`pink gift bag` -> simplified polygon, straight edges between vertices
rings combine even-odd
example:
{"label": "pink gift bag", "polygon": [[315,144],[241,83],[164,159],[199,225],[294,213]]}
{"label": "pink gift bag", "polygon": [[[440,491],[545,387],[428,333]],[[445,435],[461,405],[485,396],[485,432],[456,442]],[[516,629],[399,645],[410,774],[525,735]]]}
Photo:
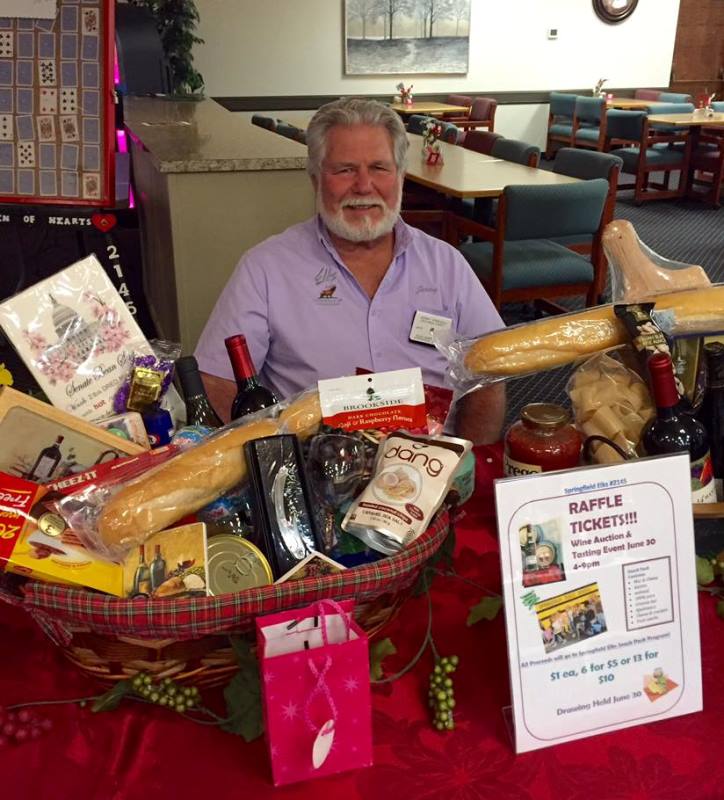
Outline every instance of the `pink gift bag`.
{"label": "pink gift bag", "polygon": [[371,706],[367,636],[352,618],[353,601],[322,600],[305,608],[258,617],[256,622],[266,736],[269,749],[274,785],[281,785],[372,765]]}

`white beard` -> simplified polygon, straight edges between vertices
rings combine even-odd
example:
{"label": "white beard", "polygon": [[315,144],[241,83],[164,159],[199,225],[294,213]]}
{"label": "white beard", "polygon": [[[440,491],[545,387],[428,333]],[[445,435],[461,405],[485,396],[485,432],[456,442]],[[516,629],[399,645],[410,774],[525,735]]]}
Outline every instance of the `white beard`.
{"label": "white beard", "polygon": [[[357,243],[373,241],[390,233],[393,229],[400,214],[402,194],[402,185],[400,189],[394,208],[390,208],[379,198],[362,198],[350,199],[343,201],[339,210],[335,213],[330,212],[325,208],[321,198],[321,193],[317,192],[316,201],[317,211],[329,231],[339,237],[348,241]],[[367,217],[356,224],[348,222],[344,217],[344,208],[348,206],[365,205],[376,202],[383,210],[383,216],[375,222]]]}

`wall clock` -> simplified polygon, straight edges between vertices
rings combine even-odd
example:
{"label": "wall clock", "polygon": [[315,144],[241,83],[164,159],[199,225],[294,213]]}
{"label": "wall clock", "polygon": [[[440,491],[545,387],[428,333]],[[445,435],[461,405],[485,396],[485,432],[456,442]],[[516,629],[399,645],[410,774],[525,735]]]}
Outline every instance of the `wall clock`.
{"label": "wall clock", "polygon": [[596,13],[604,22],[611,23],[617,23],[622,21],[631,15],[638,4],[638,0],[593,0],[593,6]]}

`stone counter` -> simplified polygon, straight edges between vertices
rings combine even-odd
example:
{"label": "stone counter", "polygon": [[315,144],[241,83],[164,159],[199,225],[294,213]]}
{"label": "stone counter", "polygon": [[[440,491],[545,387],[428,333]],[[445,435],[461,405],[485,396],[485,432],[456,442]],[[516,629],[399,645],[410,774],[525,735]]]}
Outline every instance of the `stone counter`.
{"label": "stone counter", "polygon": [[[124,102],[126,124],[132,134],[131,141],[136,194],[140,214],[144,257],[144,283],[149,306],[161,336],[181,342],[184,353],[191,353],[217,298],[242,254],[264,239],[314,214],[314,196],[306,170],[306,146],[252,124],[250,114],[229,112],[212,100],[182,101],[151,98],[126,98]],[[310,114],[283,115],[294,124],[303,124]]]}
{"label": "stone counter", "polygon": [[211,99],[195,101],[129,97],[124,101],[125,121],[134,136],[141,140],[161,173],[185,173],[298,169],[306,169],[306,146],[252,124],[250,115],[230,112]]}

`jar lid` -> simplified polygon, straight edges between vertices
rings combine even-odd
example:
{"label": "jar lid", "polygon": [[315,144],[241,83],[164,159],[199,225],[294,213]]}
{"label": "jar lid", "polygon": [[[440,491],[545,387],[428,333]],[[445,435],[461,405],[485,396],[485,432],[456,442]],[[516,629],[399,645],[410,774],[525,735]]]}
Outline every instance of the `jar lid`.
{"label": "jar lid", "polygon": [[568,411],[563,407],[557,404],[549,403],[531,403],[523,407],[521,411],[521,418],[526,425],[547,430],[553,430],[561,427],[570,422],[571,417]]}

